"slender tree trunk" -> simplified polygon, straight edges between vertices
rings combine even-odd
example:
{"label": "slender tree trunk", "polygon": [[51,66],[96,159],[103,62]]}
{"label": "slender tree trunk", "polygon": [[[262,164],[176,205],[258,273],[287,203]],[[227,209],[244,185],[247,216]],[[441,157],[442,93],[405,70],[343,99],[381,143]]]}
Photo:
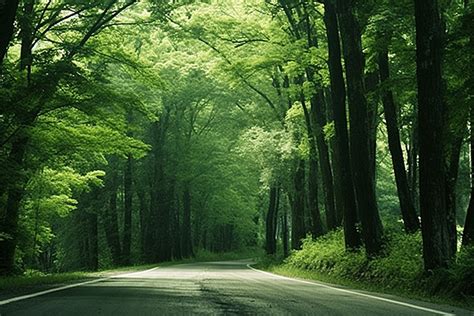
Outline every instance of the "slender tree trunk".
{"label": "slender tree trunk", "polygon": [[283,207],[282,224],[282,234],[283,250],[283,254],[285,258],[289,256],[289,238],[288,217],[288,202],[287,200]]}
{"label": "slender tree trunk", "polygon": [[278,195],[278,188],[275,186],[271,186],[269,194],[269,204],[266,219],[266,240],[265,238],[266,243],[265,245],[266,253],[273,256],[276,252],[276,228],[275,224],[277,217],[277,212],[276,208]]}
{"label": "slender tree trunk", "polygon": [[390,80],[389,69],[388,49],[385,47],[380,50],[378,57],[378,64],[382,87],[382,100],[384,108],[384,112],[387,128],[389,148],[391,154],[400,206],[406,232],[413,233],[419,229],[420,225],[414,204],[410,194],[403,155],[400,139],[396,106],[392,92],[388,85]]}
{"label": "slender tree trunk", "polygon": [[373,191],[376,192],[376,172],[377,170],[376,165],[377,159],[376,155],[377,151],[377,132],[379,121],[378,113],[379,103],[379,99],[378,95],[376,91],[379,85],[379,74],[376,70],[368,73],[365,77],[365,82],[367,98],[368,110],[368,133],[370,161],[370,175],[372,180],[373,186]]}
{"label": "slender tree trunk", "polygon": [[139,204],[139,212],[140,234],[140,250],[141,256],[143,260],[146,260],[146,252],[145,250],[146,246],[147,226],[148,216],[148,212],[149,208],[146,199],[145,193],[142,188],[141,188],[136,185],[137,189],[137,193]]}
{"label": "slender tree trunk", "polygon": [[[318,89],[315,94],[311,99],[311,121],[313,122],[315,138],[319,155],[320,168],[323,182],[323,191],[325,198],[325,207],[326,221],[328,230],[332,230],[337,226],[333,177],[328,145],[326,141],[323,129],[327,122],[326,117],[325,101],[324,94],[322,89]],[[312,82],[314,81],[313,74],[307,71],[309,74],[308,79]]]}
{"label": "slender tree trunk", "polygon": [[99,259],[98,236],[98,224],[97,213],[94,213],[94,209],[87,213],[88,237],[87,239],[88,247],[88,260],[87,269],[91,271],[97,271],[99,267]]}
{"label": "slender tree trunk", "polygon": [[132,233],[132,206],[133,192],[132,183],[133,179],[132,162],[133,164],[131,155],[128,155],[126,163],[124,173],[124,214],[123,233],[122,254],[123,264],[126,265],[130,264],[131,260],[130,256]]}
{"label": "slender tree trunk", "polygon": [[300,160],[297,164],[296,172],[293,177],[294,189],[294,195],[292,209],[291,228],[292,226],[291,235],[291,245],[292,249],[299,249],[301,246],[301,241],[305,236],[305,218],[304,214],[305,212],[304,208],[305,202],[305,160]]}
{"label": "slender tree trunk", "polygon": [[117,210],[117,202],[118,180],[117,172],[113,169],[117,167],[115,162],[116,158],[115,157],[110,160],[111,168],[108,180],[106,187],[109,195],[108,206],[105,211],[104,223],[107,242],[111,253],[113,264],[117,266],[122,263],[120,240],[118,225]]}
{"label": "slender tree trunk", "polygon": [[331,88],[331,97],[333,109],[335,130],[338,155],[339,158],[337,167],[340,173],[342,189],[345,193],[343,203],[343,210],[344,220],[343,224],[346,249],[355,249],[360,247],[361,243],[360,236],[356,228],[357,218],[357,211],[351,165],[350,160],[345,99],[346,99],[345,88],[341,59],[341,52],[339,38],[338,23],[335,8],[331,0],[324,0],[325,9],[324,22],[325,22],[328,41],[329,65]]}
{"label": "slender tree trunk", "polygon": [[4,59],[13,36],[15,19],[18,8],[19,2],[18,0],[0,0],[0,70]]}
{"label": "slender tree trunk", "polygon": [[[340,162],[339,151],[337,147],[338,144],[335,136],[332,136],[329,142],[329,147],[332,170],[333,177],[334,191],[335,211],[336,223],[336,227],[340,227],[343,223],[344,205],[345,192],[343,191],[342,178],[340,170],[337,166],[339,166]],[[326,108],[327,118],[328,122],[334,122],[334,116],[331,95],[331,90],[328,88],[325,93],[326,97]]]}
{"label": "slender tree trunk", "polygon": [[441,67],[442,61],[442,29],[440,19],[440,14],[437,0],[426,1],[422,0],[415,0],[416,41],[417,53],[418,110],[420,158],[420,207],[422,222],[423,253],[425,269],[429,270],[447,266],[450,260],[450,240],[447,219],[446,190],[443,145],[443,132],[444,126],[443,122],[445,107],[443,96],[442,73]]}
{"label": "slender tree trunk", "polygon": [[310,144],[310,158],[308,162],[309,167],[308,176],[308,209],[311,221],[311,233],[314,238],[321,237],[324,233],[323,225],[322,223],[319,206],[318,189],[318,159],[315,157],[317,154],[313,138],[309,140],[314,144]]}
{"label": "slender tree trunk", "polygon": [[194,257],[193,245],[192,240],[191,210],[191,194],[189,184],[186,184],[183,193],[183,211],[184,209],[183,216],[183,233],[182,231],[183,239],[183,253],[185,257]]}
{"label": "slender tree trunk", "polygon": [[373,177],[371,175],[372,168],[369,163],[371,158],[369,143],[369,130],[367,101],[365,96],[364,77],[364,57],[362,51],[360,29],[355,17],[352,1],[338,0],[337,2],[343,47],[347,78],[350,121],[350,144],[352,168],[354,177],[356,196],[360,219],[362,224],[362,233],[365,244],[366,251],[369,256],[378,254],[382,248],[382,226],[378,211],[374,187]]}
{"label": "slender tree trunk", "polygon": [[[308,137],[309,139],[310,155],[308,163],[309,164],[308,181],[308,207],[311,223],[311,232],[314,238],[321,236],[324,232],[320,214],[318,194],[318,178],[319,180],[318,171],[318,156],[316,148],[317,144],[316,136],[313,128],[318,124],[313,119],[306,105],[306,101],[302,92],[300,99],[304,113]],[[303,83],[303,77],[298,82],[301,86]]]}

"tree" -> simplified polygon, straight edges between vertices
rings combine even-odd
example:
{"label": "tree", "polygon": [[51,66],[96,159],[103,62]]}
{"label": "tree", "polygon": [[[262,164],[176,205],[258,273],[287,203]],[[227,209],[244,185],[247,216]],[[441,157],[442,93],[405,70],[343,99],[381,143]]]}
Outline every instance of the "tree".
{"label": "tree", "polygon": [[346,105],[346,98],[345,85],[341,60],[341,52],[338,23],[334,4],[329,0],[324,2],[325,8],[325,12],[324,19],[328,41],[329,64],[329,68],[331,87],[331,97],[334,119],[337,156],[340,158],[336,161],[339,163],[336,167],[340,172],[343,189],[345,193],[343,203],[343,221],[346,249],[357,249],[361,244],[360,237],[356,228],[356,224],[358,220],[354,186],[350,161],[349,144],[349,140],[347,128]]}
{"label": "tree", "polygon": [[417,63],[418,101],[418,111],[420,158],[420,206],[422,225],[424,263],[425,269],[429,270],[447,266],[452,257],[449,250],[450,237],[448,232],[445,176],[446,172],[444,164],[443,142],[443,137],[445,102],[443,96],[442,71],[442,36],[443,32],[440,17],[438,1],[429,1],[415,0]]}

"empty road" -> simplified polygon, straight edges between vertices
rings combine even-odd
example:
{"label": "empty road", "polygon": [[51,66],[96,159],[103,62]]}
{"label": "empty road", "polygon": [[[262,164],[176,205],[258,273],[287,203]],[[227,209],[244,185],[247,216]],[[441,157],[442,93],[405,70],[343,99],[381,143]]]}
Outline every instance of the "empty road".
{"label": "empty road", "polygon": [[405,315],[473,315],[472,312],[447,306],[440,306],[371,293],[330,286],[323,284],[286,278],[251,269],[246,261],[235,261],[231,262],[215,262],[182,264],[111,277],[48,293],[37,293],[29,297],[21,297],[0,301],[0,315],[165,315],[182,314],[241,315]]}

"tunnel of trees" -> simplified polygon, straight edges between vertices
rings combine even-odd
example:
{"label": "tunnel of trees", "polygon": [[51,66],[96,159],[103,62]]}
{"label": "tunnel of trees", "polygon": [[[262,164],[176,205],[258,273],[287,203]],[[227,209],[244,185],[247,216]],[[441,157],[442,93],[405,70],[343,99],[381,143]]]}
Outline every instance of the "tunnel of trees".
{"label": "tunnel of trees", "polygon": [[0,0],[0,274],[19,273],[29,268],[42,271],[95,270],[105,266],[160,262],[191,257],[199,251],[223,252],[261,246],[269,255],[299,249],[307,235],[317,238],[333,230],[343,230],[345,247],[350,252],[364,251],[369,258],[383,255],[386,226],[397,222],[406,234],[421,234],[425,270],[448,267],[460,249],[474,244],[474,7],[471,1],[403,0],[200,0],[104,0]]}

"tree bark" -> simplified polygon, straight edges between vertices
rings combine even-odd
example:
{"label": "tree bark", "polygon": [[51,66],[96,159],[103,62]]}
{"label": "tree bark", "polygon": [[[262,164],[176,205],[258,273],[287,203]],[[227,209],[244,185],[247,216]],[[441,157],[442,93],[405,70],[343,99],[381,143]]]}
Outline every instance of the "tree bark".
{"label": "tree bark", "polygon": [[[329,142],[329,147],[333,178],[334,188],[334,197],[335,205],[336,227],[340,227],[343,223],[344,209],[344,205],[345,193],[343,190],[342,177],[340,169],[337,167],[341,164],[339,155],[338,144],[336,137],[332,136]],[[328,122],[334,122],[334,117],[331,94],[331,89],[328,88],[325,93],[326,97],[326,102],[327,118]]]}
{"label": "tree bark", "polygon": [[348,94],[350,121],[350,146],[352,166],[356,196],[360,219],[362,224],[362,235],[364,240],[366,251],[368,256],[372,256],[378,254],[382,248],[382,226],[378,211],[374,187],[374,183],[371,174],[372,168],[369,163],[371,158],[369,143],[369,130],[367,101],[365,96],[364,77],[364,58],[362,50],[360,29],[354,13],[353,1],[339,0],[337,2],[344,56],[348,89]]}
{"label": "tree bark", "polygon": [[469,205],[467,210],[462,239],[462,245],[465,246],[474,245],[474,107],[471,107],[470,112],[470,156],[471,178],[471,189]]}
{"label": "tree bark", "polygon": [[277,209],[277,201],[279,197],[278,190],[279,192],[278,186],[271,186],[269,193],[269,204],[266,219],[266,228],[265,249],[267,254],[272,255],[276,254],[276,227],[278,210]]}
{"label": "tree bark", "polygon": [[15,19],[18,8],[19,2],[18,0],[0,0],[0,70],[2,66],[4,59],[13,36]]}
{"label": "tree bark", "polygon": [[398,195],[405,231],[409,233],[413,233],[419,229],[420,225],[414,204],[410,194],[400,138],[396,106],[392,92],[389,87],[390,81],[388,50],[386,46],[380,50],[378,57],[378,64],[382,88],[382,99],[387,129],[389,150],[391,154],[397,188]]}
{"label": "tree bark", "polygon": [[[471,99],[470,110],[470,140],[471,184],[471,189],[470,200],[466,215],[462,240],[462,246],[474,245],[474,104]],[[465,0],[466,18],[466,22],[471,24],[466,25],[466,28],[472,29],[474,22],[472,22],[472,18],[468,18],[474,16],[474,10],[468,6],[471,6],[470,1]],[[469,81],[474,84],[474,76],[472,72],[474,60],[474,56],[471,54],[470,73]],[[468,46],[471,50],[474,50],[474,34],[471,32],[469,35],[469,42]],[[471,95],[474,93],[474,89],[473,85],[470,85],[470,89]]]}
{"label": "tree bark", "polygon": [[191,194],[189,184],[186,184],[184,189],[183,196],[183,233],[182,231],[183,239],[183,253],[184,257],[194,257],[193,245],[192,240],[192,236],[191,213],[192,212],[191,205]]}
{"label": "tree bark", "polygon": [[336,10],[331,0],[324,0],[325,10],[324,19],[328,41],[329,65],[331,88],[331,96],[333,109],[335,130],[338,154],[339,159],[337,168],[339,169],[341,177],[341,183],[345,194],[343,202],[343,211],[344,217],[343,222],[345,242],[346,249],[358,249],[361,245],[361,239],[356,227],[357,221],[357,210],[351,164],[350,163],[349,144],[347,126],[346,108],[345,101],[346,97],[344,80],[341,59],[341,51]]}
{"label": "tree bark", "polygon": [[292,206],[291,227],[291,245],[292,249],[299,249],[301,246],[301,241],[305,236],[305,218],[304,214],[305,212],[304,208],[305,204],[305,160],[300,160],[297,164],[296,171],[293,177],[294,190],[294,194]]}
{"label": "tree bark", "polygon": [[117,158],[113,157],[110,162],[110,168],[108,180],[106,186],[109,196],[108,205],[105,210],[104,223],[107,243],[111,254],[112,260],[114,265],[119,266],[122,262],[120,240],[118,225],[117,210],[117,205],[118,177],[116,172],[114,169],[117,167],[115,162]]}
{"label": "tree bark", "polygon": [[446,192],[443,140],[443,132],[444,126],[443,122],[445,107],[443,95],[442,74],[442,29],[440,19],[440,14],[437,0],[415,0],[416,44],[417,77],[418,87],[418,104],[420,179],[420,210],[422,222],[423,252],[425,270],[429,270],[447,266],[451,260],[450,251],[450,239],[448,230],[447,215]]}
{"label": "tree bark", "polygon": [[15,249],[17,244],[18,234],[18,223],[20,203],[24,195],[24,190],[27,180],[23,172],[23,165],[26,149],[29,139],[25,131],[21,131],[17,138],[13,141],[8,160],[10,167],[15,171],[11,174],[12,179],[8,186],[7,193],[7,200],[4,215],[0,222],[0,232],[5,235],[0,238],[0,275],[8,275],[14,273],[14,267]]}
{"label": "tree bark", "polygon": [[133,160],[130,154],[127,158],[125,166],[124,175],[124,215],[123,232],[122,255],[122,264],[126,265],[130,264],[131,260],[130,253],[131,249],[132,229],[132,211],[133,189],[132,182],[133,176],[133,172],[132,168]]}

